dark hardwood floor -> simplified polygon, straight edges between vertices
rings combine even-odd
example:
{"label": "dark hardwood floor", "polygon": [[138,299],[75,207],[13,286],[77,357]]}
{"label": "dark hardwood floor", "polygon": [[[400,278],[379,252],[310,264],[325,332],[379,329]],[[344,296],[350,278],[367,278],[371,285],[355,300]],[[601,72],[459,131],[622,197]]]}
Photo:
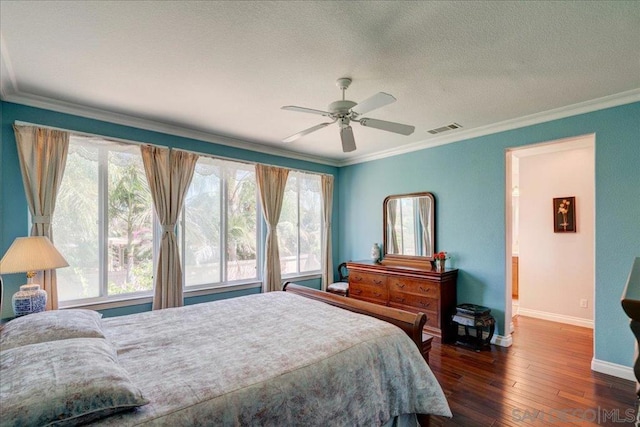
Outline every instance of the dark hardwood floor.
{"label": "dark hardwood floor", "polygon": [[481,352],[454,345],[442,345],[434,341],[430,356],[430,365],[444,390],[453,413],[453,418],[432,417],[430,426],[514,426],[533,425],[578,426],[605,425],[609,426],[634,425],[636,404],[635,383],[630,381],[591,371],[593,330],[554,322],[518,316],[514,319],[515,329],[512,348],[494,346]]}

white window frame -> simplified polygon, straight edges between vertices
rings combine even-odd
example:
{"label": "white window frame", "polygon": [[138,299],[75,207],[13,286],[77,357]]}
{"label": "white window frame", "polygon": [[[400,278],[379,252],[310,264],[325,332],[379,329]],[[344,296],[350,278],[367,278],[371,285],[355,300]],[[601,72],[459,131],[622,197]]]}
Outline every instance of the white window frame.
{"label": "white window frame", "polygon": [[[105,247],[101,243],[99,256],[100,262],[100,296],[96,297],[59,301],[60,308],[84,307],[97,310],[112,309],[151,303],[153,299],[153,291],[146,291],[108,296],[108,254]],[[243,280],[216,284],[210,288],[205,285],[191,286],[184,289],[184,296],[199,296],[246,289],[258,288],[262,286],[262,274],[264,266],[264,251],[265,237],[264,219],[260,205],[259,194],[256,190],[256,222],[257,245],[256,249],[257,265],[256,280]],[[99,239],[103,242],[108,234],[106,192],[107,173],[101,168],[99,172],[99,210],[100,234]],[[66,131],[71,133],[72,137],[87,138],[94,138],[106,141],[135,146],[139,146],[147,143],[143,142],[104,136],[97,134],[77,132],[66,129],[16,121],[16,124],[35,126]],[[322,270],[300,273],[300,236],[298,223],[297,273],[289,274],[283,277],[288,279],[295,278],[301,280],[313,279],[322,277]],[[157,269],[157,258],[159,250],[161,230],[159,222],[155,213],[155,207],[152,205],[153,213],[153,275]],[[244,162],[238,159],[213,156],[209,154],[198,152],[200,156],[247,164],[256,164],[252,162]],[[305,174],[321,176],[321,173],[317,173],[291,169],[291,173],[303,175]],[[299,183],[298,190],[297,210],[300,210],[299,197]],[[324,226],[324,219],[321,217],[321,225]],[[28,218],[31,222],[29,211]],[[225,208],[225,218],[227,213]]]}
{"label": "white window frame", "polygon": [[[221,162],[221,177],[220,188],[221,194],[219,207],[221,223],[219,260],[220,266],[220,282],[211,282],[202,284],[186,286],[186,265],[182,268],[184,288],[184,293],[193,293],[202,294],[198,291],[223,289],[228,290],[244,289],[248,285],[259,285],[262,281],[262,254],[264,242],[262,228],[262,219],[259,196],[256,185],[255,199],[256,215],[256,276],[252,278],[233,280],[227,280],[228,215],[228,170],[225,165],[229,162],[245,165],[248,163],[229,159],[221,159],[209,156],[201,156],[202,159],[210,159]],[[186,256],[186,228],[185,218],[186,206],[183,206],[179,218],[178,237],[180,244],[180,252],[181,260],[184,260]]]}
{"label": "white window frame", "polygon": [[[141,299],[151,301],[154,290],[133,292],[108,296],[108,252],[107,248],[108,236],[108,182],[109,171],[108,154],[114,149],[96,144],[98,151],[98,242],[99,296],[69,300],[59,300],[59,307],[64,308],[95,306],[99,305],[103,308],[111,308],[103,305],[125,301],[135,301],[139,304]],[[157,269],[157,260],[159,249],[160,224],[152,203],[152,271],[153,276]],[[123,143],[119,141],[114,141],[108,138],[96,136],[91,139],[97,139],[107,142]],[[73,143],[73,137],[84,138],[81,136],[72,134],[69,143]],[[123,144],[139,145],[128,142]]]}

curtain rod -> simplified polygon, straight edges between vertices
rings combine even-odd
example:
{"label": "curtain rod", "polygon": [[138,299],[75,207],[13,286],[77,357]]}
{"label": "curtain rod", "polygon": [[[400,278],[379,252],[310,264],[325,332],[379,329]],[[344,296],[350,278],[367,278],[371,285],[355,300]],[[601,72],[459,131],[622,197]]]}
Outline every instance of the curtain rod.
{"label": "curtain rod", "polygon": [[42,128],[67,132],[75,136],[88,137],[95,137],[104,139],[110,141],[138,145],[149,145],[161,148],[168,148],[179,151],[183,151],[205,157],[236,162],[251,165],[262,164],[307,174],[326,176],[332,176],[334,175],[318,172],[314,172],[290,168],[264,163],[244,160],[228,157],[179,148],[170,147],[162,145],[155,144],[102,135],[72,130],[51,126],[38,124],[16,120],[13,124],[20,126],[32,126]]}

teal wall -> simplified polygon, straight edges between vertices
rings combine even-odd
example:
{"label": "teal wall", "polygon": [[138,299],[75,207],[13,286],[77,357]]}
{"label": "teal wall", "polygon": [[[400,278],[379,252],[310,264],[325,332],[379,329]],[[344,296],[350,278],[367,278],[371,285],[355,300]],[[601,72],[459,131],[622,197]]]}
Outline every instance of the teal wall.
{"label": "teal wall", "polygon": [[[14,133],[12,127],[15,120],[93,134],[178,148],[229,158],[263,163],[301,170],[337,175],[337,168],[330,166],[272,155],[181,137],[95,120],[7,102],[0,102],[0,254],[4,254],[15,238],[28,235],[30,228],[28,221],[28,209],[21,176]],[[9,317],[13,314],[10,301],[11,297],[26,280],[23,274],[3,275],[4,285],[4,297],[1,317]],[[143,305],[104,310],[104,315],[120,315],[149,310],[151,305]],[[227,294],[214,294],[207,297],[192,297],[185,300],[186,304],[238,295],[235,293]],[[334,216],[338,217],[337,186],[336,182],[334,194]],[[333,241],[337,241],[339,232],[337,226],[333,226]],[[315,287],[319,287],[319,280],[304,282]],[[336,253],[333,258],[338,259]]]}
{"label": "teal wall", "polygon": [[634,258],[640,255],[640,102],[471,139],[397,156],[340,168],[338,177],[340,214],[338,221],[341,234],[338,251],[340,260],[368,259],[372,243],[382,241],[382,200],[390,194],[429,191],[435,194],[437,249],[449,251],[454,257],[452,266],[459,268],[458,301],[490,306],[498,321],[498,334],[504,334],[505,286],[505,149],[587,134],[595,134],[596,166],[596,247],[595,319],[596,359],[631,367],[634,353],[634,340],[620,304],[620,298]]}

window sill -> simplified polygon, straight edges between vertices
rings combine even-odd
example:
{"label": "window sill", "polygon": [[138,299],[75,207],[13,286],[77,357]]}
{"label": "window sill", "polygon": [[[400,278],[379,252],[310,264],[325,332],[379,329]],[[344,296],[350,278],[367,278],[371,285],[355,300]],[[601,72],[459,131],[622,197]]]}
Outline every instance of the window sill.
{"label": "window sill", "polygon": [[196,289],[188,290],[184,290],[184,297],[186,298],[206,295],[215,294],[248,289],[258,288],[262,288],[262,282],[251,282],[253,283],[237,284],[231,284],[212,287]]}
{"label": "window sill", "polygon": [[[113,299],[106,301],[101,301],[81,303],[73,303],[61,304],[60,309],[81,308],[95,310],[102,310],[126,307],[153,303],[153,296],[138,296],[127,298]],[[251,283],[226,285],[200,289],[190,290],[184,290],[184,298],[200,296],[204,295],[215,294],[262,287],[262,282],[255,282]]]}
{"label": "window sill", "polygon": [[113,299],[102,301],[90,302],[76,303],[72,302],[68,303],[60,303],[60,310],[78,308],[94,310],[101,310],[125,307],[146,304],[152,303],[154,297],[150,296],[139,296],[135,297]]}
{"label": "window sill", "polygon": [[[102,310],[126,307],[152,303],[154,296],[148,295],[126,298],[112,299],[104,301],[60,304],[60,309],[64,309],[81,308],[95,310]],[[184,292],[184,297],[187,298],[213,294],[225,293],[234,291],[258,288],[262,288],[262,282],[252,282],[241,284],[232,284],[205,288],[186,290]],[[311,273],[313,274],[287,276],[282,278],[283,283],[289,281],[303,281],[317,279],[322,279],[322,273]]]}
{"label": "window sill", "polygon": [[310,274],[297,275],[283,276],[282,279],[282,283],[290,281],[293,282],[298,281],[302,281],[318,279],[322,279],[322,273],[308,273]]}

